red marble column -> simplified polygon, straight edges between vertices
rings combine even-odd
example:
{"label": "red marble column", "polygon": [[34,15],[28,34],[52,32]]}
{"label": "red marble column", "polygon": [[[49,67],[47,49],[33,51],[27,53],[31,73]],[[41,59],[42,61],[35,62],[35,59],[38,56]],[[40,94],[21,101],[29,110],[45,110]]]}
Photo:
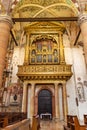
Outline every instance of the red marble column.
{"label": "red marble column", "polygon": [[8,42],[9,42],[10,30],[12,26],[12,21],[10,16],[6,15],[0,15],[0,87],[2,87],[2,78],[5,64],[5,59],[7,50]]}

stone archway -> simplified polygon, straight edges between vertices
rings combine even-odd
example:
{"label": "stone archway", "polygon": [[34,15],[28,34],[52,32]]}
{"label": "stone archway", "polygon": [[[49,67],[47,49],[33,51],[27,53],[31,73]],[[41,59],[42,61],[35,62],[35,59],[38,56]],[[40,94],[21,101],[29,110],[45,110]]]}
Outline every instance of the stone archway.
{"label": "stone archway", "polygon": [[52,94],[49,90],[45,89],[43,89],[39,92],[38,97],[38,113],[39,115],[43,113],[48,113],[52,114]]}
{"label": "stone archway", "polygon": [[[38,97],[40,93],[41,92],[45,90],[45,91],[49,93],[50,96],[51,94],[51,110],[52,111],[48,112],[52,114],[52,117],[55,117],[55,101],[54,90],[54,86],[55,85],[51,84],[53,87],[53,91],[50,87],[49,88],[50,84],[48,85],[45,84],[44,86],[43,84],[41,85],[45,87],[40,87],[36,93],[35,94],[35,98],[34,102],[35,100],[34,104],[35,108],[34,106],[34,113],[35,115],[39,114],[38,111],[39,107],[38,109],[39,103],[38,105],[39,102]],[[48,95],[48,100],[50,100],[50,97]],[[45,98],[44,96],[43,98]]]}

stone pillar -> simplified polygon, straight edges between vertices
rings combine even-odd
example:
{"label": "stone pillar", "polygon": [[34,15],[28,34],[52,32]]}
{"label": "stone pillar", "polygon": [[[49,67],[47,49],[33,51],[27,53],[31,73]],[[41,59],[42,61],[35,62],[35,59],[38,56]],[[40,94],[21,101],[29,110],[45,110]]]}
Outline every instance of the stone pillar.
{"label": "stone pillar", "polygon": [[31,119],[34,115],[34,88],[35,86],[33,85],[36,85],[32,83],[31,90],[31,99],[30,103],[31,101],[30,106],[30,111]]}
{"label": "stone pillar", "polygon": [[59,84],[55,83],[55,115],[56,119],[59,119],[59,96],[58,89],[58,85]]}
{"label": "stone pillar", "polygon": [[2,87],[2,78],[5,64],[5,59],[7,50],[8,42],[9,42],[10,30],[12,26],[12,21],[10,16],[6,15],[0,15],[0,87]]}
{"label": "stone pillar", "polygon": [[87,14],[84,13],[84,14],[79,15],[78,21],[79,25],[80,25],[82,38],[84,46],[85,59],[86,63],[86,68],[87,66]]}
{"label": "stone pillar", "polygon": [[27,114],[28,112],[28,118],[30,118],[30,109],[31,103],[30,105],[31,95],[30,97],[31,93],[31,84],[28,84],[28,100],[27,98],[28,103],[27,103],[28,105],[27,110],[28,108]]}
{"label": "stone pillar", "polygon": [[67,100],[66,87],[66,86],[65,82],[63,85],[63,101],[64,113],[64,119],[66,122],[67,118],[68,111]]}
{"label": "stone pillar", "polygon": [[28,92],[27,87],[27,83],[24,82],[23,90],[23,94],[22,105],[22,112],[27,112],[27,102]]}

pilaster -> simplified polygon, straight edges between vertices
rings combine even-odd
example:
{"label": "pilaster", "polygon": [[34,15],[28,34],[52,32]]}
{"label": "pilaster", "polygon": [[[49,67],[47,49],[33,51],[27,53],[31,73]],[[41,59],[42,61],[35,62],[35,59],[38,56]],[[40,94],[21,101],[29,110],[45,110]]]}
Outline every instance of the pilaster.
{"label": "pilaster", "polygon": [[26,34],[26,38],[25,51],[24,64],[24,65],[28,65],[29,63],[29,34]]}
{"label": "pilaster", "polygon": [[63,83],[63,100],[64,112],[64,119],[66,122],[67,118],[68,111],[67,100],[66,87],[66,83]]}
{"label": "pilaster", "polygon": [[30,106],[30,111],[31,119],[34,115],[34,93],[35,87],[34,89],[35,85],[35,84],[32,83],[31,86],[31,99],[30,103],[31,101]]}
{"label": "pilaster", "polygon": [[60,49],[60,64],[65,64],[64,49],[63,44],[63,33],[59,33],[59,37]]}
{"label": "pilaster", "polygon": [[58,95],[59,97],[58,89],[58,85],[59,84],[55,83],[55,115],[56,119],[59,119],[59,98]]}

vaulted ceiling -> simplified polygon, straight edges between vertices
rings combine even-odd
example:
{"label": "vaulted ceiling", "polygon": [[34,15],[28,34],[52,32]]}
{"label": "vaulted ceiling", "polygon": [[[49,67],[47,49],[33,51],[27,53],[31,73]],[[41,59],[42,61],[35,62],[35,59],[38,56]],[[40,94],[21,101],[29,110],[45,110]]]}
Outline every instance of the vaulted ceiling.
{"label": "vaulted ceiling", "polygon": [[[77,17],[79,15],[80,11],[84,8],[85,8],[86,3],[87,5],[87,0],[80,0],[78,1],[74,0],[1,0],[1,4],[0,11],[2,13],[6,13],[6,12],[12,16],[14,18],[24,18],[22,19],[29,18],[52,18],[69,17]],[[23,28],[27,25],[31,25],[31,22],[27,21],[29,22],[21,22],[23,23],[19,22],[15,23],[13,29],[14,36],[17,37],[16,39],[18,40],[18,36],[20,39],[21,32],[23,32]],[[69,33],[69,27],[71,27],[72,22],[65,22],[61,21],[61,23],[65,24],[66,27],[68,32]],[[82,9],[80,7],[80,5],[82,5]],[[77,26],[76,24],[74,23],[75,26]],[[81,2],[79,4],[79,1]],[[58,20],[57,23],[59,22]],[[69,35],[71,34],[67,34]],[[19,40],[18,42],[20,42]]]}

